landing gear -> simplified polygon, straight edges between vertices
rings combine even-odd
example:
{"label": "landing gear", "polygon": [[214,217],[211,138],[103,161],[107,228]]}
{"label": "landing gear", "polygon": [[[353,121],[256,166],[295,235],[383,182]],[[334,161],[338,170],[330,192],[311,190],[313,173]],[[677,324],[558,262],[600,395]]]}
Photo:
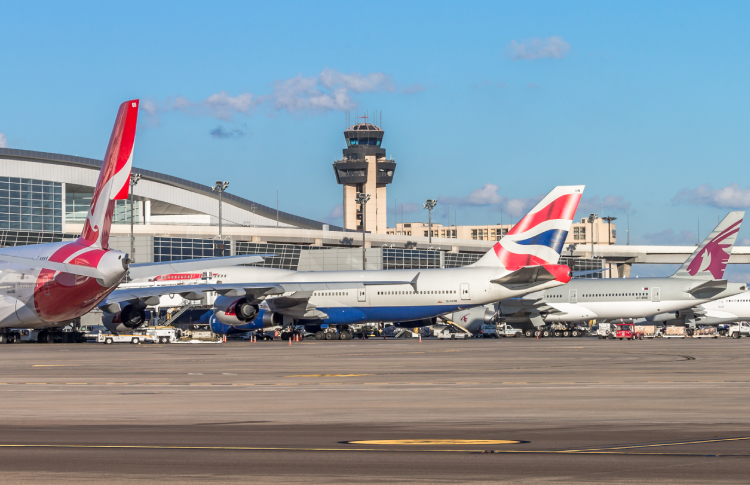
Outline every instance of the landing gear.
{"label": "landing gear", "polygon": [[43,330],[38,333],[37,340],[38,343],[53,343],[54,339],[53,335],[48,331],[47,330]]}
{"label": "landing gear", "polygon": [[351,340],[352,338],[352,334],[351,332],[347,330],[344,330],[339,333],[339,338],[342,340]]}
{"label": "landing gear", "polygon": [[325,340],[326,337],[324,332],[322,331],[317,331],[315,334],[315,339],[318,340]]}

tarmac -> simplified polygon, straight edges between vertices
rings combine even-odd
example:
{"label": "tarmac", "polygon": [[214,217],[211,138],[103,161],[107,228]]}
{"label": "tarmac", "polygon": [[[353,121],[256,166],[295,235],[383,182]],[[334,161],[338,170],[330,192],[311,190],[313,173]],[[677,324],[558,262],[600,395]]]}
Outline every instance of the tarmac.
{"label": "tarmac", "polygon": [[272,342],[187,345],[19,344],[0,346],[0,473],[3,483],[438,483],[747,483],[750,475],[750,375],[748,371],[750,339],[603,341],[594,338],[518,339],[457,340],[396,340]]}

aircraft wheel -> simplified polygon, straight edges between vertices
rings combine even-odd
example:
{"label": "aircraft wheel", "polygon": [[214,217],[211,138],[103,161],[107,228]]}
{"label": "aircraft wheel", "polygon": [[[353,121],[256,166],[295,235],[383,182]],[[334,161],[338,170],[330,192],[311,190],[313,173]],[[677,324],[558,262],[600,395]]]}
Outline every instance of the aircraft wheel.
{"label": "aircraft wheel", "polygon": [[564,332],[563,330],[563,336],[565,337],[569,337],[569,331],[565,330]]}
{"label": "aircraft wheel", "polygon": [[548,330],[544,330],[542,336],[545,337],[550,337],[550,331]]}
{"label": "aircraft wheel", "polygon": [[339,333],[341,341],[342,340],[351,340],[352,338],[352,334],[348,331],[343,331]]}
{"label": "aircraft wheel", "polygon": [[555,331],[554,335],[555,337],[559,337],[561,336],[561,332],[559,331]]}
{"label": "aircraft wheel", "polygon": [[577,330],[573,330],[571,333],[572,337],[577,337],[579,336],[579,332]]}
{"label": "aircraft wheel", "polygon": [[325,332],[325,339],[328,340],[333,340],[335,337],[336,339],[336,334],[335,334],[332,332]]}
{"label": "aircraft wheel", "polygon": [[529,337],[533,337],[533,331],[531,330],[526,330],[525,332],[525,336],[531,338]]}
{"label": "aircraft wheel", "polygon": [[315,339],[318,340],[324,340],[325,338],[325,336],[323,332],[321,331],[317,331],[315,334]]}

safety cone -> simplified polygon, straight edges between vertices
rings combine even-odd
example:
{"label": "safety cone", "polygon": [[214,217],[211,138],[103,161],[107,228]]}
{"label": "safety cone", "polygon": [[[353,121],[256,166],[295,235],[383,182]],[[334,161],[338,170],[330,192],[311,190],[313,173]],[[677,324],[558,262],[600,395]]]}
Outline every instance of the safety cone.
{"label": "safety cone", "polygon": [[422,337],[420,333],[419,338],[419,343],[422,343]]}
{"label": "safety cone", "polygon": [[227,340],[226,339],[226,335],[222,337],[224,338],[222,339],[225,344]]}
{"label": "safety cone", "polygon": [[292,344],[292,339],[290,336],[289,340],[289,344],[287,345],[291,346]]}

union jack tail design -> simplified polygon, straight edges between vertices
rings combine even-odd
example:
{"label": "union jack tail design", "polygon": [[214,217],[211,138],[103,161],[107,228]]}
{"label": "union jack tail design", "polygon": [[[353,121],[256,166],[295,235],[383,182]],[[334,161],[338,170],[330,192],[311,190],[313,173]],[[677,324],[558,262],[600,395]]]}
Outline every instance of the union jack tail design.
{"label": "union jack tail design", "polygon": [[511,271],[530,266],[557,264],[585,186],[558,186],[545,197],[474,265],[478,266],[501,266]]}
{"label": "union jack tail design", "polygon": [[82,245],[107,249],[115,204],[115,200],[128,198],[132,163],[134,139],[135,137],[139,100],[129,100],[120,105],[106,153],[104,159],[82,234],[78,241]]}
{"label": "union jack tail design", "polygon": [[690,278],[704,280],[722,280],[727,264],[744,216],[744,211],[735,211],[728,214],[711,233],[673,276],[674,277]]}

